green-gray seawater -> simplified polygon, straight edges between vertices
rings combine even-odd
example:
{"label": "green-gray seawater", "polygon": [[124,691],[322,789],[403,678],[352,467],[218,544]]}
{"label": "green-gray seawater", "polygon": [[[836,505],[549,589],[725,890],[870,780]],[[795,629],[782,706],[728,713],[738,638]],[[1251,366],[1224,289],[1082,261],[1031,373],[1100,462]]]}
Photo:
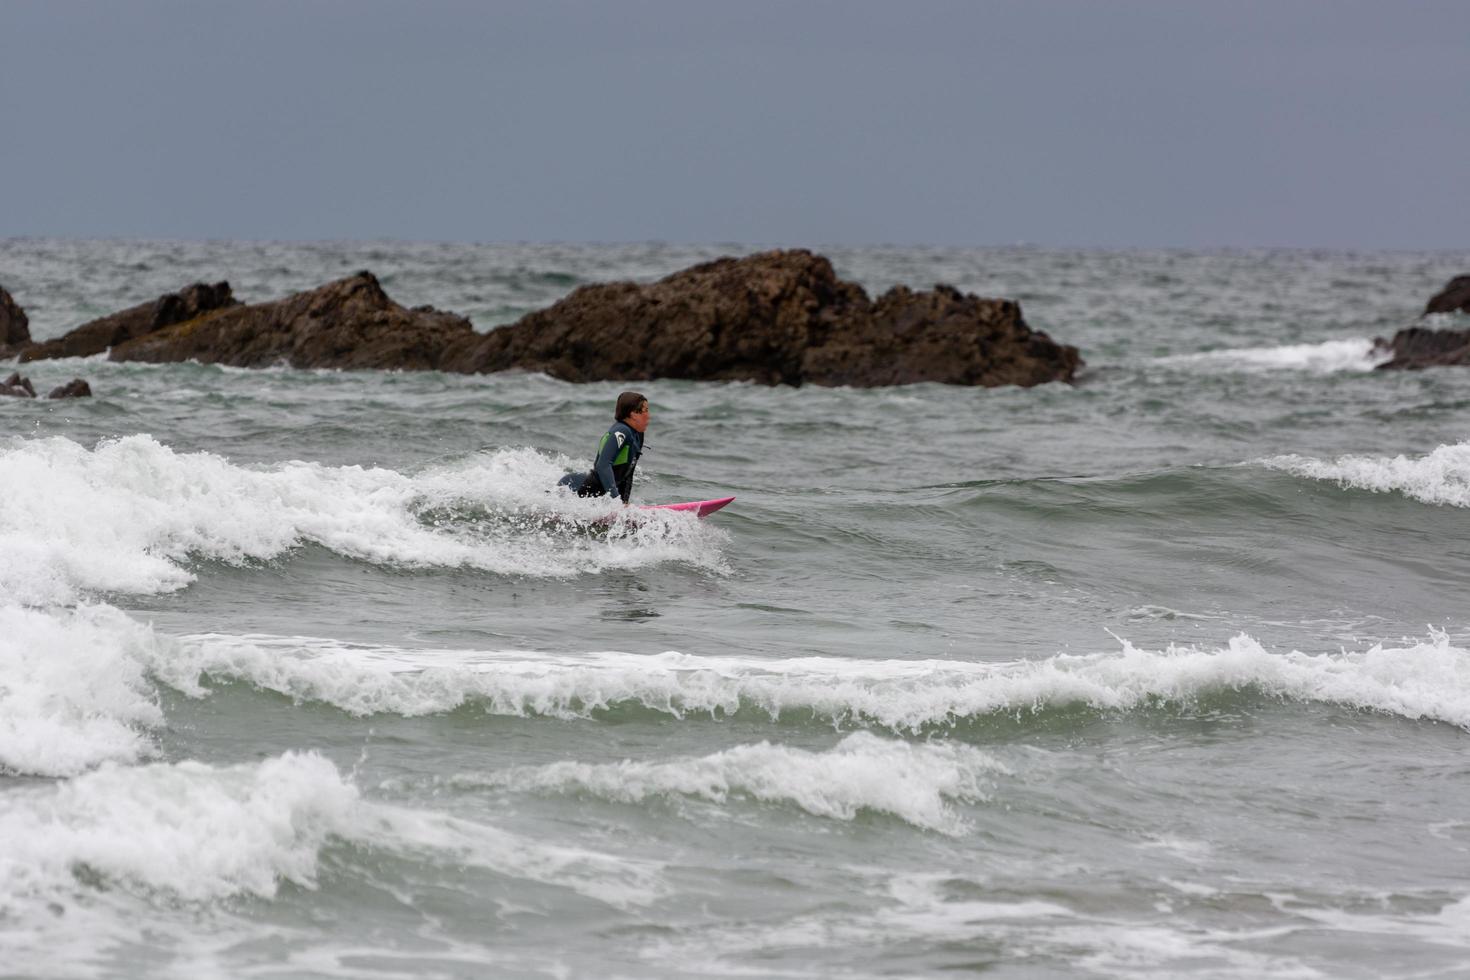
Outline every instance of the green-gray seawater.
{"label": "green-gray seawater", "polygon": [[[703,523],[682,514],[603,522],[605,506],[548,492],[562,472],[585,468],[622,384],[571,385],[532,375],[463,376],[66,361],[20,365],[41,390],[82,375],[94,399],[0,403],[0,976],[442,977],[533,976],[1452,977],[1470,972],[1470,742],[1470,542],[1470,371],[1374,372],[1369,341],[1413,323],[1426,298],[1470,264],[1467,254],[827,249],[839,273],[876,293],[901,282],[1019,299],[1029,324],[1083,350],[1080,383],[1024,389],[797,389],[721,383],[639,381],[654,410],[634,495],[651,503],[735,494],[736,503]],[[38,340],[197,280],[228,279],[243,301],[270,300],[367,267],[398,302],[463,312],[486,331],[594,281],[656,278],[738,247],[197,243],[0,241],[0,282],[28,312]]]}

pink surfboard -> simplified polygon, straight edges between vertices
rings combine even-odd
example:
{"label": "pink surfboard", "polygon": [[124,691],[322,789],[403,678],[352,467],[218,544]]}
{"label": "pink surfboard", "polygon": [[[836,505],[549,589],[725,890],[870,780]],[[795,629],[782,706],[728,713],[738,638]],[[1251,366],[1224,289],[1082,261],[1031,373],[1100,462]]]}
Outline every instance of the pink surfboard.
{"label": "pink surfboard", "polygon": [[733,501],[735,497],[732,496],[707,500],[654,505],[640,505],[640,509],[657,509],[677,511],[693,511],[699,519],[706,517],[721,509]]}

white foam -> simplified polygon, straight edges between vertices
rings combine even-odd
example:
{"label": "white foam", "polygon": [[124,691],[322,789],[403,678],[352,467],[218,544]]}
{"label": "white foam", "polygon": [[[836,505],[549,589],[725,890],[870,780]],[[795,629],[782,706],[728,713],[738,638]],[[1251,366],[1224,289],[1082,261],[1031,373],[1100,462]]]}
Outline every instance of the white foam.
{"label": "white foam", "polygon": [[618,802],[637,803],[653,797],[693,797],[719,803],[739,796],[772,803],[791,803],[816,816],[852,821],[863,810],[890,814],[916,826],[957,836],[969,828],[949,801],[975,802],[983,799],[987,778],[1011,771],[996,759],[968,745],[946,743],[912,744],[859,732],[848,735],[829,751],[815,752],[762,742],[737,747],[702,757],[687,757],[661,762],[626,761],[603,765],[567,761],[482,775],[455,777],[455,785],[502,787],[517,791],[582,792]]}
{"label": "white foam", "polygon": [[1173,646],[1150,652],[1124,641],[1119,651],[998,663],[928,660],[870,660],[836,657],[777,659],[696,656],[672,652],[654,655],[607,652],[556,654],[517,651],[409,650],[299,637],[196,635],[182,638],[153,673],[181,690],[199,694],[202,677],[243,681],[302,700],[325,702],[356,714],[391,713],[411,716],[447,711],[472,703],[494,714],[587,717],[617,705],[633,705],[679,717],[691,713],[729,714],[745,708],[777,716],[807,715],[839,724],[854,722],[905,732],[999,714],[1016,714],[1053,707],[1082,706],[1099,711],[1130,710],[1157,702],[1185,704],[1216,692],[1248,689],[1284,699],[1337,704],[1470,728],[1470,653],[1435,631],[1425,641],[1330,653],[1272,652],[1242,633],[1222,647]]}
{"label": "white foam", "polygon": [[0,915],[31,910],[42,902],[72,903],[99,882],[145,900],[211,902],[234,896],[273,897],[284,881],[312,890],[319,885],[322,851],[334,840],[452,865],[479,867],[499,874],[565,888],[618,907],[646,904],[664,893],[657,864],[544,843],[491,826],[438,813],[367,801],[331,762],[316,753],[288,753],[262,762],[218,767],[191,761],[133,767],[110,765],[54,786],[16,789],[0,795],[0,839],[6,842],[0,861]]}
{"label": "white foam", "polygon": [[1398,492],[1425,503],[1470,508],[1470,442],[1439,446],[1428,455],[1411,458],[1406,456],[1380,457],[1345,455],[1329,461],[1294,455],[1283,455],[1260,460],[1265,467],[1319,480],[1336,482],[1339,486],[1381,493]]}
{"label": "white foam", "polygon": [[1413,939],[1436,945],[1470,950],[1470,897],[1449,898],[1441,894],[1430,896],[1443,903],[1435,912],[1418,911],[1425,899],[1415,895],[1411,904],[1417,909],[1396,908],[1395,896],[1380,894],[1363,896],[1371,900],[1352,904],[1353,908],[1326,906],[1288,894],[1271,895],[1277,909],[1294,917],[1308,920],[1330,930],[1357,936],[1369,935]]}
{"label": "white foam", "polygon": [[99,606],[54,613],[0,605],[0,769],[31,775],[62,776],[78,773],[107,761],[132,762],[153,751],[146,729],[162,725],[162,714],[143,666],[157,657],[154,633],[111,607]]}
{"label": "white foam", "polygon": [[684,561],[722,571],[721,533],[687,515],[640,511],[636,523],[619,515],[605,534],[588,535],[585,525],[609,515],[607,503],[548,491],[568,462],[526,450],[502,450],[409,476],[389,469],[293,462],[243,467],[210,452],[177,453],[144,434],[102,442],[92,451],[64,438],[12,439],[0,446],[0,592],[27,605],[62,604],[94,592],[156,593],[177,590],[192,582],[191,557],[238,563],[279,558],[300,545],[313,542],[356,560],[416,567],[470,567],[509,575],[560,576],[669,561]]}
{"label": "white foam", "polygon": [[111,765],[47,789],[8,793],[0,799],[0,837],[9,841],[4,894],[19,894],[44,885],[59,886],[74,878],[74,868],[85,867],[95,876],[141,893],[160,892],[194,902],[241,894],[271,897],[282,879],[314,888],[318,852],[328,835],[346,826],[358,796],[327,760],[315,755],[287,755],[267,762],[220,769],[195,762],[127,767]]}
{"label": "white foam", "polygon": [[1372,339],[1357,338],[1328,341],[1320,343],[1220,350],[1158,358],[1154,363],[1185,366],[1200,365],[1211,369],[1232,368],[1248,372],[1283,371],[1300,371],[1318,374],[1346,372],[1367,372],[1392,358],[1391,353],[1376,349]]}
{"label": "white foam", "polygon": [[1034,955],[1080,965],[1086,972],[1105,976],[1184,975],[1223,978],[1319,978],[1322,974],[1293,955],[1278,955],[1249,949],[1250,942],[1289,933],[1290,927],[1241,931],[1203,927],[1167,916],[1161,920],[1136,919],[1123,912],[1101,915],[1081,912],[1058,903],[1032,899],[1011,902],[956,900],[944,894],[950,875],[916,874],[895,877],[889,887],[896,904],[879,912],[868,929],[891,942],[918,937],[934,942],[993,945],[1009,949],[1024,948]]}

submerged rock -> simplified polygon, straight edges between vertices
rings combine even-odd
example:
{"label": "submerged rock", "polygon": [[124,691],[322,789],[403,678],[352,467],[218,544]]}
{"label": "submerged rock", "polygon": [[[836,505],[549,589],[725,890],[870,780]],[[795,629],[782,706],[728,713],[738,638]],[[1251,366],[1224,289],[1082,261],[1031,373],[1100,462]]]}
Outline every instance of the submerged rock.
{"label": "submerged rock", "polygon": [[34,387],[28,379],[15,372],[0,383],[0,396],[35,398],[36,394]]}
{"label": "submerged rock", "polygon": [[0,358],[7,358],[16,354],[20,349],[31,343],[27,315],[4,288],[0,288]]}
{"label": "submerged rock", "polygon": [[[37,397],[32,381],[15,371],[0,384],[0,396],[31,398]],[[92,393],[86,381],[76,378],[67,384],[54,389],[47,395],[47,399],[54,399],[78,397],[91,397]]]}
{"label": "submerged rock", "polygon": [[81,397],[92,397],[92,392],[89,385],[84,379],[74,378],[73,380],[52,390],[47,396],[48,399],[76,398]]}
{"label": "submerged rock", "polygon": [[924,293],[897,286],[873,302],[859,285],[838,279],[828,259],[802,249],[709,261],[645,286],[626,282],[582,287],[565,299],[446,355],[444,369],[473,372],[527,369],[571,381],[668,379],[743,380],[767,384],[880,386],[927,381],[966,385],[1033,385],[1049,381],[1070,381],[1082,363],[1076,348],[1059,344],[1024,323],[1018,303],[978,298],[942,285]]}
{"label": "submerged rock", "polygon": [[1454,278],[1437,294],[1427,302],[1424,314],[1459,312],[1470,312],[1470,275],[1462,275]]}
{"label": "submerged rock", "polygon": [[468,319],[426,307],[410,310],[390,300],[373,274],[366,271],[275,302],[231,306],[153,332],[113,347],[110,360],[164,362],[190,360],[244,367],[261,367],[283,364],[299,368],[391,369],[418,370],[439,368],[443,351],[454,341],[476,336]]}
{"label": "submerged rock", "polygon": [[32,345],[20,353],[21,362],[64,357],[83,357],[98,354],[134,338],[145,336],[165,327],[194,319],[205,313],[238,305],[227,282],[222,281],[213,285],[195,283],[175,293],[166,294],[157,299],[87,323],[58,338]]}

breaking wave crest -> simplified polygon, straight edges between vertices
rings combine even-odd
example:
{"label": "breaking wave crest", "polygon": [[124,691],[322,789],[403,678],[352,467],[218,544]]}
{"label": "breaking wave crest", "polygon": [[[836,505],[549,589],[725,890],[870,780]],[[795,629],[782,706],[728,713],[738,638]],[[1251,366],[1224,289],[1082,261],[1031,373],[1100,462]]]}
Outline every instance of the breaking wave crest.
{"label": "breaking wave crest", "polygon": [[106,762],[133,762],[152,754],[149,731],[164,723],[153,686],[146,675],[147,665],[157,659],[157,639],[153,632],[110,606],[83,607],[59,614],[0,605],[0,770],[40,776],[71,776]]}
{"label": "breaking wave crest", "polygon": [[463,567],[512,576],[559,577],[675,561],[722,572],[721,532],[686,515],[641,511],[633,521],[610,513],[607,503],[549,491],[569,462],[527,449],[487,452],[411,475],[388,469],[294,461],[249,467],[208,452],[178,453],[143,434],[100,442],[92,451],[64,438],[16,440],[0,445],[0,594],[25,605],[67,604],[97,593],[153,594],[179,590],[193,581],[190,559],[243,563],[278,559],[304,544],[317,544],[354,560],[406,567]]}
{"label": "breaking wave crest", "polygon": [[1134,710],[1160,704],[1188,705],[1215,694],[1240,690],[1300,702],[1329,703],[1470,728],[1470,651],[1454,645],[1446,634],[1434,632],[1424,641],[1332,653],[1272,652],[1244,633],[1218,648],[1175,646],[1151,652],[1124,641],[1120,651],[1001,663],[925,660],[863,660],[833,657],[780,659],[624,653],[549,654],[518,652],[402,650],[296,637],[198,635],[182,638],[153,672],[179,690],[203,695],[205,682],[242,682],[304,701],[323,702],[354,714],[419,716],[472,706],[496,715],[588,718],[629,707],[670,715],[728,717],[745,711],[775,719],[813,718],[828,724],[870,726],[912,733],[990,717],[1078,707],[1099,712]]}

